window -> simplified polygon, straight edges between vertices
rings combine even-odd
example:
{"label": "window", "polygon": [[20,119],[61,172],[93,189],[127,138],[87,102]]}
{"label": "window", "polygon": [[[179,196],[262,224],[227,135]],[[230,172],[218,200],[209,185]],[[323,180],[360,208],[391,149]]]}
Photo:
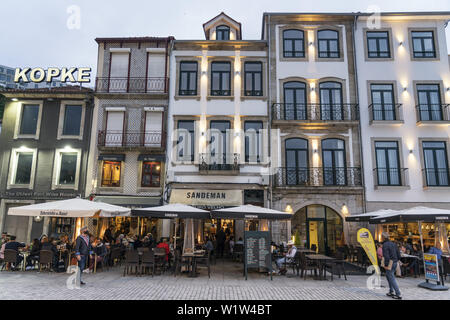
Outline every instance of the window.
{"label": "window", "polygon": [[159,162],[143,162],[142,167],[142,175],[141,186],[144,187],[160,187],[160,179],[161,163]]}
{"label": "window", "polygon": [[398,147],[398,143],[395,141],[376,141],[375,144],[376,161],[377,181],[377,185],[384,186],[397,186],[401,185],[400,172],[400,163]]}
{"label": "window", "polygon": [[212,62],[211,67],[211,96],[231,96],[231,66],[230,62]]}
{"label": "window", "polygon": [[291,81],[284,83],[283,87],[284,91],[284,120],[307,120],[307,103],[306,84],[302,82]]}
{"label": "window", "polygon": [[180,62],[180,76],[179,91],[179,95],[184,96],[197,95],[197,82],[198,62]]}
{"label": "window", "polygon": [[263,96],[262,85],[262,62],[245,62],[244,69],[245,73],[244,96]]}
{"label": "window", "polygon": [[20,126],[20,135],[35,135],[37,131],[39,117],[40,107],[38,104],[24,104],[22,107],[22,112]]}
{"label": "window", "polygon": [[229,27],[225,25],[221,25],[216,28],[216,40],[230,40],[230,29]]}
{"label": "window", "polygon": [[305,57],[304,33],[303,31],[299,30],[292,29],[283,31],[283,57],[288,58],[301,58]]}
{"label": "window", "polygon": [[389,33],[386,31],[367,31],[366,35],[367,39],[367,43],[368,55],[369,58],[391,58],[389,39]]}
{"label": "window", "polygon": [[244,123],[245,139],[245,162],[261,162],[261,154],[262,148],[261,142],[261,137],[263,126],[262,121],[247,121]]}
{"label": "window", "polygon": [[15,175],[14,180],[14,184],[19,185],[29,185],[31,182],[32,171],[33,161],[33,153],[31,152],[21,152],[17,154],[17,162]]}
{"label": "window", "polygon": [[178,122],[178,141],[177,146],[178,160],[183,161],[194,161],[195,140],[194,135],[195,122],[190,120],[183,120]]}
{"label": "window", "polygon": [[75,185],[77,174],[77,164],[78,154],[76,153],[63,153],[62,155],[61,153],[61,158],[59,175],[58,184],[61,185]]}
{"label": "window", "polygon": [[307,183],[309,174],[308,162],[308,141],[304,139],[296,138],[292,138],[285,141],[286,163],[286,181],[287,185],[302,185]]}
{"label": "window", "polygon": [[436,53],[434,41],[434,36],[432,31],[411,31],[411,35],[413,47],[413,58],[436,58]]}
{"label": "window", "polygon": [[337,139],[326,139],[322,141],[322,151],[323,173],[323,177],[324,185],[346,185],[346,177],[345,144],[343,140]]}
{"label": "window", "polygon": [[343,116],[344,112],[343,107],[342,86],[339,82],[323,82],[319,84],[320,104],[321,120],[343,120]]}
{"label": "window", "polygon": [[426,182],[427,186],[450,186],[449,172],[446,143],[439,141],[434,142],[432,141],[423,141],[422,146],[424,158]]}
{"label": "window", "polygon": [[442,112],[441,100],[440,95],[440,86],[437,84],[418,84],[416,85],[418,101],[419,105],[417,107],[420,121],[439,121],[443,119]]}
{"label": "window", "polygon": [[318,58],[340,58],[339,35],[338,31],[330,30],[319,30],[318,33]]}
{"label": "window", "polygon": [[68,136],[78,136],[82,133],[80,132],[82,119],[83,109],[83,105],[65,105],[64,112],[64,116],[63,135]]}
{"label": "window", "polygon": [[104,187],[120,187],[121,171],[121,162],[115,161],[104,161],[103,163],[102,178],[101,186]]}
{"label": "window", "polygon": [[374,121],[392,120],[396,120],[396,116],[394,100],[393,85],[391,84],[371,84],[372,109],[372,117]]}

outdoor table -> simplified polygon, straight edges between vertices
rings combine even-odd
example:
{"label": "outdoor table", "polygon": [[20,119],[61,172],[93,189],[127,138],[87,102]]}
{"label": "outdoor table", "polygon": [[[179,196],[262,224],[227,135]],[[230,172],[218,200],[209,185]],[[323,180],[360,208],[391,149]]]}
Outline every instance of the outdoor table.
{"label": "outdoor table", "polygon": [[[325,263],[323,262],[328,261],[333,261],[337,259],[320,254],[312,254],[310,255],[305,255],[306,258],[312,260],[318,261],[319,267],[319,280],[326,280]],[[323,278],[322,275],[322,271],[323,273]]]}
{"label": "outdoor table", "polygon": [[30,255],[30,251],[19,251],[19,254],[22,254],[23,258],[22,263],[22,271],[25,271],[26,269],[26,260],[29,255]]}
{"label": "outdoor table", "polygon": [[419,259],[419,257],[414,255],[404,254],[406,253],[401,253],[401,258],[410,258]]}
{"label": "outdoor table", "polygon": [[297,251],[307,254],[307,253],[312,254],[316,254],[316,251],[306,248],[297,248]]}
{"label": "outdoor table", "polygon": [[197,277],[196,264],[196,258],[198,257],[202,257],[206,256],[204,254],[192,253],[186,253],[181,256],[189,259],[189,263],[188,264],[191,268],[192,269],[188,271],[189,273],[188,277]]}

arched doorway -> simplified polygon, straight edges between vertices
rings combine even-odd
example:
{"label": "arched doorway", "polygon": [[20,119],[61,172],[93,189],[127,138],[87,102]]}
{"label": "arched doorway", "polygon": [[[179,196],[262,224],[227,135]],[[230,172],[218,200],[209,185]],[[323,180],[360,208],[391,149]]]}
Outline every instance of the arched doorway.
{"label": "arched doorway", "polygon": [[295,237],[295,242],[297,245],[311,247],[311,245],[315,244],[319,253],[328,254],[334,253],[338,247],[343,246],[345,242],[344,240],[343,219],[336,211],[328,207],[321,205],[309,205],[296,212],[291,222],[292,233]]}

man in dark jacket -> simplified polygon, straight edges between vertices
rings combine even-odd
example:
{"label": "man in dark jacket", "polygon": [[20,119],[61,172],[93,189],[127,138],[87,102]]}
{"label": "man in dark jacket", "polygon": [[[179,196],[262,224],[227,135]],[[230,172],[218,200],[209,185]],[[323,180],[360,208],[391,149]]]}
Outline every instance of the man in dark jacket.
{"label": "man in dark jacket", "polygon": [[384,263],[383,267],[388,267],[391,263],[391,267],[389,270],[385,268],[386,270],[386,276],[389,286],[389,293],[386,295],[395,299],[402,299],[401,294],[397,282],[395,278],[395,273],[397,266],[399,260],[401,256],[397,245],[389,240],[389,233],[383,231],[382,235],[383,241],[383,245],[382,249],[383,253]]}
{"label": "man in dark jacket", "polygon": [[226,239],[226,235],[222,228],[220,228],[217,233],[216,235],[217,251],[217,255],[221,257],[223,257],[225,241]]}
{"label": "man in dark jacket", "polygon": [[19,248],[27,248],[26,244],[16,241],[16,236],[11,236],[10,239],[10,241],[6,243],[5,248],[5,250],[13,250],[17,252],[16,264],[14,264],[13,269],[17,269],[18,265],[19,266],[23,259],[23,257],[19,252]]}
{"label": "man in dark jacket", "polygon": [[113,242],[114,244],[115,238],[113,236],[114,225],[111,225],[110,227],[106,229],[103,238],[104,242],[112,244]]}
{"label": "man in dark jacket", "polygon": [[91,255],[91,259],[92,257],[93,251],[89,236],[87,227],[82,227],[80,230],[80,235],[77,237],[76,242],[75,251],[75,255],[78,261],[79,272],[79,276],[80,284],[82,285],[86,284],[82,281],[81,280],[81,276],[83,271],[86,267],[87,259],[88,255]]}

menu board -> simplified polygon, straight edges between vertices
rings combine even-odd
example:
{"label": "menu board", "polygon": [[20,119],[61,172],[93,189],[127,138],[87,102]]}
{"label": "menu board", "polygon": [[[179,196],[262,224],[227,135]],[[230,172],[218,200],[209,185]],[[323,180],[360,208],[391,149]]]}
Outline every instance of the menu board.
{"label": "menu board", "polygon": [[435,281],[439,283],[439,274],[438,269],[439,271],[438,264],[437,255],[433,254],[424,253],[423,258],[424,258],[425,270],[425,279]]}
{"label": "menu board", "polygon": [[270,232],[264,231],[245,231],[244,236],[244,249],[245,271],[245,276],[247,280],[247,272],[248,268],[255,268],[259,269],[264,268],[271,272],[270,273],[272,276],[272,264],[270,244],[271,243]]}

